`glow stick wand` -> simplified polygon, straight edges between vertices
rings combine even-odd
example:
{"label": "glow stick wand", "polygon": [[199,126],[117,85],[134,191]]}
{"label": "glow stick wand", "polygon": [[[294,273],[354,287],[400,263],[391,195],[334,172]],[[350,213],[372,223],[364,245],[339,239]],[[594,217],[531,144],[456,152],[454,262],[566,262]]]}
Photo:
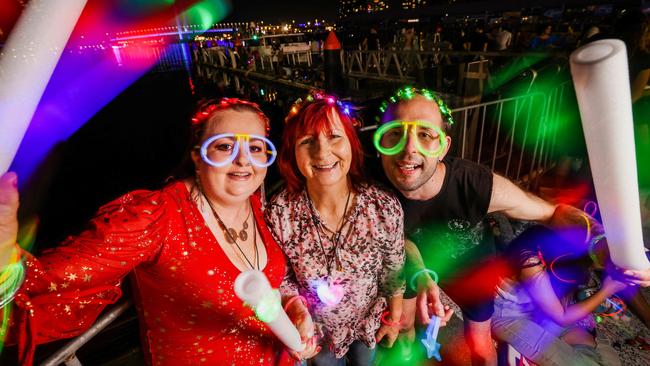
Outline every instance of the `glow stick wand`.
{"label": "glow stick wand", "polygon": [[234,288],[235,293],[243,302],[252,307],[260,320],[264,322],[271,331],[289,348],[297,352],[303,351],[306,345],[301,342],[300,335],[298,331],[282,308],[280,297],[278,292],[273,290],[265,275],[261,271],[253,270],[248,270],[239,274],[235,281]]}
{"label": "glow stick wand", "polygon": [[47,84],[75,25],[85,5],[88,0],[67,0],[63,1],[43,0],[30,0],[22,15],[16,24],[0,54],[0,174],[6,172],[12,162]]}
{"label": "glow stick wand", "polygon": [[632,111],[626,49],[623,41],[612,39],[605,39],[590,43],[574,51],[570,56],[571,71],[579,107],[596,193],[611,256],[613,263],[625,269],[644,270],[650,267],[650,263],[645,255],[641,225],[640,208],[635,155]]}

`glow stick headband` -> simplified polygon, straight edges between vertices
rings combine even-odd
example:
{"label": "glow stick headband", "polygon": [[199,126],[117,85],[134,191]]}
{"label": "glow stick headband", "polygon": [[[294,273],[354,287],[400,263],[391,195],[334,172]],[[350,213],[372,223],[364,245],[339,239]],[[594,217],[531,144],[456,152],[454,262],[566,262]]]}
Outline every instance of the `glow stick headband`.
{"label": "glow stick headband", "polygon": [[235,98],[223,98],[218,101],[210,101],[202,107],[192,116],[191,121],[193,126],[199,125],[205,123],[208,118],[216,111],[230,109],[236,106],[246,106],[255,112],[264,123],[267,134],[270,130],[270,123],[268,118],[261,110],[259,106],[255,103]]}
{"label": "glow stick headband", "polygon": [[397,90],[397,92],[386,100],[383,101],[380,106],[380,112],[384,114],[390,105],[396,104],[400,101],[404,101],[409,100],[418,95],[420,95],[431,101],[435,102],[439,108],[444,121],[450,125],[455,123],[453,119],[451,110],[437,93],[425,88],[416,88],[411,86],[407,86]]}
{"label": "glow stick headband", "polygon": [[[232,163],[238,154],[240,142],[243,141],[244,147],[247,155],[247,159],[254,165],[258,167],[263,168],[270,166],[275,160],[277,156],[277,150],[272,142],[264,136],[248,134],[223,133],[211,137],[204,141],[200,148],[200,154],[204,162],[214,167],[222,167]],[[234,138],[235,140],[230,156],[225,161],[215,162],[208,157],[208,149],[211,143],[222,138]],[[251,138],[260,140],[266,144],[269,148],[264,152],[270,155],[270,158],[264,162],[260,162],[253,157],[250,151],[250,142]]]}
{"label": "glow stick headband", "polygon": [[360,121],[352,116],[353,106],[349,103],[344,102],[333,96],[317,90],[313,90],[304,98],[298,98],[293,104],[284,122],[288,123],[290,119],[294,117],[299,111],[315,101],[322,100],[326,101],[330,105],[337,106],[340,112],[351,119],[353,126],[360,127],[361,125]]}

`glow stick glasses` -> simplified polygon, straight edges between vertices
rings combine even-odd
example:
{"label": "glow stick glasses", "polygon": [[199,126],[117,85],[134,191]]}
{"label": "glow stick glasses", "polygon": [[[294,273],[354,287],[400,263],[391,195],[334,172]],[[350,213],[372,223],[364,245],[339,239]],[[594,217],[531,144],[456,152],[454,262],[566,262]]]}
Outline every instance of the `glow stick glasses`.
{"label": "glow stick glasses", "polygon": [[384,124],[375,131],[373,138],[375,148],[381,153],[388,156],[395,155],[402,152],[407,143],[410,129],[415,132],[415,142],[417,150],[424,155],[428,157],[437,157],[443,154],[447,146],[446,136],[442,129],[429,122],[423,121],[404,121],[396,120]]}
{"label": "glow stick glasses", "polygon": [[203,143],[200,148],[200,153],[204,162],[214,167],[223,167],[233,162],[238,154],[242,143],[248,160],[254,165],[258,167],[263,168],[270,166],[275,160],[277,156],[277,150],[271,141],[264,136],[249,134],[224,133],[212,136]]}

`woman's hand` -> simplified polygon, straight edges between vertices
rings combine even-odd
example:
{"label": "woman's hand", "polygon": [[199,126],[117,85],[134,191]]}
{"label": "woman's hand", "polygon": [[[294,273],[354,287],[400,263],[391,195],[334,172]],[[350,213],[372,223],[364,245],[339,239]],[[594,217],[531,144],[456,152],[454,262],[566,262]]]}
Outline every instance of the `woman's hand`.
{"label": "woman's hand", "polygon": [[382,346],[387,348],[391,348],[396,340],[399,334],[400,328],[399,322],[396,322],[396,324],[390,325],[386,324],[382,324],[376,334],[376,342]]}
{"label": "woman's hand", "polygon": [[0,176],[0,271],[7,265],[17,237],[18,227],[17,213],[19,204],[19,196],[17,186],[17,175],[11,172]]}
{"label": "woman's hand", "polygon": [[608,293],[609,294],[608,296],[619,292],[627,288],[629,286],[625,283],[614,279],[609,275],[607,275],[603,282],[602,287],[602,289]]}
{"label": "woman's hand", "polygon": [[650,268],[645,270],[627,270],[623,273],[631,283],[645,287],[650,287]]}
{"label": "woman's hand", "polygon": [[301,301],[293,301],[286,310],[287,314],[292,322],[296,327],[301,337],[301,341],[305,344],[305,349],[301,352],[296,352],[292,350],[289,350],[289,354],[298,360],[311,358],[320,352],[321,347],[317,345],[314,324],[307,308]]}

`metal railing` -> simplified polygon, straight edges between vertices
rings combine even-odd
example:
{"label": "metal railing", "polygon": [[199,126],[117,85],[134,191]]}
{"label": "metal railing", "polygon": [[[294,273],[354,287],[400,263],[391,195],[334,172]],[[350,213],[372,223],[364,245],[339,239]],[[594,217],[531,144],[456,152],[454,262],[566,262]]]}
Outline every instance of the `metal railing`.
{"label": "metal railing", "polygon": [[103,330],[112,322],[125,312],[131,305],[130,301],[126,300],[122,300],[109,311],[100,318],[85,332],[72,340],[63,347],[40,364],[40,366],[57,366],[64,363],[67,366],[80,366],[82,365],[75,353],[92,338]]}
{"label": "metal railing", "polygon": [[[548,103],[545,95],[540,93],[533,93],[518,97],[507,98],[454,109],[452,114],[457,122],[456,128],[452,133],[460,143],[456,145],[455,154],[459,156],[486,166],[514,181],[521,181],[523,172],[527,172],[529,177],[534,171],[543,171],[547,169],[548,155],[544,151],[544,147],[553,143],[543,138],[550,122],[547,116]],[[532,141],[534,146],[531,153],[526,147],[530,145]],[[546,156],[543,163],[541,156]],[[524,167],[526,161],[529,168]]]}

